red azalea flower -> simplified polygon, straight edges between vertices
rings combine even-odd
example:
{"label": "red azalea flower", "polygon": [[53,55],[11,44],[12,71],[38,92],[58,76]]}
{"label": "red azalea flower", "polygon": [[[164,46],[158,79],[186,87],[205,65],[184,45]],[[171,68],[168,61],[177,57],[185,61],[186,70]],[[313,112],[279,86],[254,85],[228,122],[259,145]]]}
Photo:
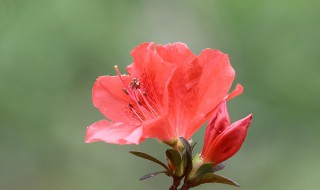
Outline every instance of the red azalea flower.
{"label": "red azalea flower", "polygon": [[201,52],[199,56],[194,55],[184,43],[178,43],[163,45],[155,45],[155,43],[143,43],[132,50],[131,54],[134,59],[133,63],[126,68],[129,75],[121,75],[117,67],[115,66],[118,76],[102,76],[98,78],[93,87],[92,96],[94,106],[97,107],[108,120],[102,120],[90,125],[87,129],[85,141],[88,143],[98,141],[117,144],[138,144],[146,138],[155,138],[169,143],[181,136],[188,139],[199,129],[212,114],[213,110],[225,99],[229,99],[241,93],[243,89],[239,84],[233,93],[227,95],[235,76],[235,73],[229,62],[228,56],[217,50],[210,49],[206,49]]}
{"label": "red azalea flower", "polygon": [[214,112],[216,112],[209,123],[206,128],[204,143],[203,149],[201,155],[205,162],[211,162],[215,165],[220,163],[226,160],[235,154],[241,147],[246,136],[248,127],[249,127],[252,117],[252,113],[246,117],[242,119],[237,121],[230,125],[230,120],[226,104],[226,101],[223,101],[219,108]]}

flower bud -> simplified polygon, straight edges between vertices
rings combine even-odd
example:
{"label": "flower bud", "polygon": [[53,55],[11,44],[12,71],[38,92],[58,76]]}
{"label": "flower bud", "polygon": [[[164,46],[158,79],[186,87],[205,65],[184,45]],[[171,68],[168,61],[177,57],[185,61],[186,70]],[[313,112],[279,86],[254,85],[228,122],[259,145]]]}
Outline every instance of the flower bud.
{"label": "flower bud", "polygon": [[225,100],[217,109],[208,125],[207,124],[205,135],[203,150],[201,155],[206,162],[211,162],[216,165],[226,160],[235,154],[241,147],[246,136],[248,128],[251,122],[252,114],[251,114],[246,117],[242,119],[237,121],[230,125],[230,120]]}

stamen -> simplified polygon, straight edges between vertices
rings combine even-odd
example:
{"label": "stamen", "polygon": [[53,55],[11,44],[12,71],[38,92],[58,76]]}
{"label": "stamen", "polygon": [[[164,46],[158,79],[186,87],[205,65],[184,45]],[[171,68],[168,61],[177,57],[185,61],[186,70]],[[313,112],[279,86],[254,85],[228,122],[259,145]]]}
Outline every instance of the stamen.
{"label": "stamen", "polygon": [[[134,91],[131,91],[135,88],[140,88],[140,82],[135,78],[134,77],[130,83],[130,86],[131,90],[127,88],[126,84],[125,83],[119,70],[117,65],[114,66],[114,67],[120,79],[124,86],[125,87],[121,90],[125,93],[129,95],[130,95],[130,96],[136,103],[139,107],[140,110],[143,114],[143,112],[140,107],[142,104],[137,101],[139,101],[137,96],[136,95]],[[141,119],[137,114],[136,115]]]}
{"label": "stamen", "polygon": [[114,68],[119,77],[125,88],[122,90],[124,91],[124,89],[127,91],[124,93],[128,93],[129,96],[129,92],[130,92],[125,83],[122,77],[117,65],[115,65]]}
{"label": "stamen", "polygon": [[143,93],[139,88],[138,91],[142,96],[143,99],[150,111],[151,113],[152,111],[153,116],[157,116],[157,113],[156,112],[146,99],[144,95],[143,94]]}
{"label": "stamen", "polygon": [[124,87],[122,90],[126,95],[129,95],[134,102],[135,106],[134,108],[134,105],[130,103],[129,106],[130,110],[139,118],[139,120],[143,121],[150,118],[156,118],[158,115],[157,111],[154,109],[148,101],[146,97],[147,97],[147,93],[141,90],[140,89],[141,85],[140,81],[136,78],[132,78],[129,85],[126,84],[121,74],[117,65],[115,65],[114,68],[121,81],[122,82]]}
{"label": "stamen", "polygon": [[142,105],[141,101],[140,101],[138,96],[139,96],[137,93],[137,91],[132,91],[132,96],[131,96],[132,98],[135,102],[141,112],[144,116],[146,119],[148,115],[148,110],[145,109]]}
{"label": "stamen", "polygon": [[143,120],[135,110],[132,104],[129,104],[130,109],[132,110],[135,115],[139,118],[142,123],[143,121]]}

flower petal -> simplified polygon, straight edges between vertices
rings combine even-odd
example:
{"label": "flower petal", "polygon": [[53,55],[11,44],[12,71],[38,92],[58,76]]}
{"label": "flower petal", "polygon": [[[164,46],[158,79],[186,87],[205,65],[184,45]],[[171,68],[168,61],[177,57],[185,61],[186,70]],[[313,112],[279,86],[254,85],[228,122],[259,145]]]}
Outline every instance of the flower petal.
{"label": "flower petal", "polygon": [[207,146],[210,146],[210,142],[214,142],[215,138],[223,132],[230,124],[230,119],[226,103],[224,100],[218,108],[217,108],[213,114],[213,116],[210,120],[206,128],[204,142],[202,154],[206,155],[208,150]]}
{"label": "flower petal", "polygon": [[243,88],[241,84],[237,84],[234,90],[229,94],[225,97],[225,101],[228,101],[233,98],[243,93]]}
{"label": "flower petal", "polygon": [[170,105],[168,108],[168,116],[172,125],[176,126],[178,135],[188,139],[185,135],[184,130],[189,124],[193,125],[195,123],[191,123],[195,114],[198,101],[198,87],[202,72],[202,68],[200,66],[197,62],[188,63],[180,66],[175,70],[173,75],[168,85],[168,94]]}
{"label": "flower petal", "polygon": [[112,123],[106,120],[102,120],[95,123],[94,123],[87,128],[85,140],[86,143],[90,143],[98,141],[103,141],[107,143],[120,144],[138,144],[145,139],[143,138],[142,137],[142,128],[139,126],[130,125],[123,123]]}
{"label": "flower petal", "polygon": [[207,113],[211,111],[220,104],[222,100],[228,92],[231,86],[235,76],[235,72],[231,65],[230,66],[228,55],[221,52],[217,50],[210,49],[206,49],[199,55],[198,60],[199,63],[203,69],[203,72],[201,77],[199,93],[201,100],[198,106],[198,114],[202,114]]}
{"label": "flower petal", "polygon": [[159,45],[156,46],[156,51],[161,57],[164,61],[174,64],[184,64],[189,62],[196,58],[196,57],[187,46],[186,44],[179,42],[173,44]]}
{"label": "flower petal", "polygon": [[247,130],[251,122],[252,117],[252,113],[246,117],[232,124],[222,133],[214,140],[212,144],[208,147],[207,154],[204,155],[205,159],[211,161],[215,164],[218,164],[229,158],[235,154],[241,147],[246,136],[247,132]]}
{"label": "flower petal", "polygon": [[[94,106],[98,108],[103,115],[109,119],[116,122],[119,121],[126,123],[133,124],[142,123],[139,119],[132,111],[129,106],[129,104],[132,100],[130,98],[127,94],[123,92],[124,85],[118,76],[102,76],[97,79],[94,85],[92,91],[92,97]],[[132,79],[128,76],[122,76],[124,82],[128,83]]]}
{"label": "flower petal", "polygon": [[170,118],[178,127],[178,134],[188,139],[203,125],[207,118],[211,116],[211,112],[219,105],[228,92],[235,76],[235,73],[229,62],[228,56],[217,50],[207,49],[200,54],[198,58],[191,62],[180,66],[176,69],[172,78],[168,86],[170,108],[169,112]]}
{"label": "flower petal", "polygon": [[143,123],[143,137],[146,138],[155,138],[161,141],[169,142],[170,141],[176,136],[175,131],[175,127],[171,126],[168,121],[166,117],[160,117],[156,119],[149,121]]}
{"label": "flower petal", "polygon": [[157,108],[159,112],[163,112],[164,109],[167,105],[166,90],[167,82],[172,74],[173,68],[174,70],[175,65],[164,62],[154,49],[155,43],[144,43],[137,47],[132,50],[131,54],[134,59],[133,63],[127,67],[127,71],[129,75],[136,78],[140,81],[142,90],[146,93],[149,100],[151,102],[154,104],[153,106]]}

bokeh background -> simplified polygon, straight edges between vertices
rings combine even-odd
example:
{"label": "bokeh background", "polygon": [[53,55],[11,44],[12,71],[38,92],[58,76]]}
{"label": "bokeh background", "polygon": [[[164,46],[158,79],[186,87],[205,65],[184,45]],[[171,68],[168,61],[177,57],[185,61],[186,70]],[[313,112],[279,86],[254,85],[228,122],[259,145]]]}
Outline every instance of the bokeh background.
{"label": "bokeh background", "polygon": [[[231,62],[237,73],[235,83],[241,83],[245,89],[244,94],[229,102],[232,122],[253,112],[254,118],[244,145],[238,154],[226,162],[228,167],[220,173],[234,179],[242,185],[241,190],[262,190],[279,189],[283,190],[320,189],[320,150],[319,146],[320,80],[320,23],[320,1],[314,0],[294,1],[290,0],[268,1],[245,0],[241,1],[170,0],[152,1],[148,0],[120,1],[85,0],[30,0],[26,1],[10,0],[0,0],[0,190],[74,190],[168,189],[171,179],[165,176],[160,176],[141,182],[137,179],[146,173],[160,170],[158,166],[130,155],[128,151],[133,150],[146,151],[164,161],[163,153],[167,147],[155,140],[148,140],[138,146],[119,146],[101,143],[84,144],[85,127],[104,117],[91,104],[91,88],[96,78],[101,75],[114,75],[113,65],[117,64],[123,72],[125,67],[132,62],[130,52],[132,48],[145,41],[154,41],[162,44],[179,41],[187,43],[190,49],[198,55],[206,47],[219,49],[229,54]],[[194,188],[200,190],[213,189],[230,190],[238,188],[217,184],[209,184]],[[193,137],[198,143],[196,151],[201,149],[204,130],[202,129]]]}

